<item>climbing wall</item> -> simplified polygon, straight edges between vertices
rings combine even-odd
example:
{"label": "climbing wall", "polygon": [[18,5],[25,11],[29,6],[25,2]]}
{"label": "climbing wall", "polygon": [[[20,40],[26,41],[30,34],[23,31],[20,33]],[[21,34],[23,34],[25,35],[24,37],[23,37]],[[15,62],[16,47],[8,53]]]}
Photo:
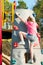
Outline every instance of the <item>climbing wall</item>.
{"label": "climbing wall", "polygon": [[[25,43],[25,45],[22,45],[18,44],[22,42],[21,41],[19,37],[19,31],[22,31],[27,32],[26,28],[24,24],[25,23],[22,23],[20,19],[16,16],[16,12],[15,15],[15,20],[14,25],[18,26],[19,29],[17,30],[14,29],[12,33],[12,46],[11,59],[11,65],[31,65],[31,64],[27,63],[30,58],[29,44],[27,39],[24,39]],[[41,63],[40,63],[42,59],[41,58],[41,54],[40,45],[39,45],[35,47],[34,48],[34,64],[32,64],[33,65],[41,65]],[[29,10],[21,9],[17,9],[16,11],[18,12],[20,16],[24,18],[26,20],[29,15],[31,15],[33,12]],[[25,15],[24,16],[24,14],[25,14]],[[27,17],[26,16],[27,14]]]}

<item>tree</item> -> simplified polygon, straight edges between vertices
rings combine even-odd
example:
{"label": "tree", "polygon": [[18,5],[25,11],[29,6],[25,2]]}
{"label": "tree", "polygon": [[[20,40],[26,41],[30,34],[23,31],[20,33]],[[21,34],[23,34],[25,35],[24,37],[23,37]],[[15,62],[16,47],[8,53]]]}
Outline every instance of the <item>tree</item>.
{"label": "tree", "polygon": [[4,1],[4,10],[7,11],[11,11],[12,7],[12,4],[7,1]]}
{"label": "tree", "polygon": [[19,0],[18,3],[18,4],[17,8],[22,9],[28,9],[28,8],[26,4],[23,0]]}
{"label": "tree", "polygon": [[35,11],[37,20],[40,20],[38,19],[43,18],[43,0],[38,0],[36,4],[33,9]]}
{"label": "tree", "polygon": [[40,34],[41,32],[41,37],[43,37],[43,28],[39,21],[41,21],[42,18],[43,20],[43,0],[38,0],[36,4],[33,9],[35,11],[36,15],[36,19],[37,21],[40,25],[40,32],[41,30]]}

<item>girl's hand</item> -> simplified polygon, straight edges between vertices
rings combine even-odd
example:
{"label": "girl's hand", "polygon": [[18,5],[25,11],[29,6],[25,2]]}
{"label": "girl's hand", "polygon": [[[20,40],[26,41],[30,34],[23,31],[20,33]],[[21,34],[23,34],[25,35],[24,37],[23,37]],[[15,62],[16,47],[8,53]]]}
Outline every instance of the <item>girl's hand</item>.
{"label": "girl's hand", "polygon": [[18,12],[16,12],[16,15],[18,15]]}
{"label": "girl's hand", "polygon": [[20,15],[17,11],[16,14],[20,20],[24,23],[25,23],[25,21]]}

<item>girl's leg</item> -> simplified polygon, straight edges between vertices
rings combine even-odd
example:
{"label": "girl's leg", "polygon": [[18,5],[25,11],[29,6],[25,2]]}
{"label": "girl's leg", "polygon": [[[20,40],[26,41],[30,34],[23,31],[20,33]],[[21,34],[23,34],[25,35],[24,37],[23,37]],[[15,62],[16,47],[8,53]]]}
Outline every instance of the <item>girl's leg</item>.
{"label": "girl's leg", "polygon": [[27,33],[20,31],[19,34],[21,40],[24,44],[24,38],[23,37],[27,38],[26,37],[26,35]]}
{"label": "girl's leg", "polygon": [[33,45],[35,44],[30,43],[30,48],[31,60],[33,60]]}
{"label": "girl's leg", "polygon": [[32,64],[33,62],[33,45],[35,44],[30,43],[30,53],[31,59],[27,62],[30,63]]}

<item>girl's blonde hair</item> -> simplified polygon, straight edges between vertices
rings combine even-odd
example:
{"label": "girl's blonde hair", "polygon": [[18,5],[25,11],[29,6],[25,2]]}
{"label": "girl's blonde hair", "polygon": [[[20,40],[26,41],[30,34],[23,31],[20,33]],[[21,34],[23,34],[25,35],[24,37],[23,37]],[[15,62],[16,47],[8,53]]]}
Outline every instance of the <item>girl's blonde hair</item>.
{"label": "girl's blonde hair", "polygon": [[27,19],[27,21],[29,21],[34,22],[32,17],[29,16]]}

